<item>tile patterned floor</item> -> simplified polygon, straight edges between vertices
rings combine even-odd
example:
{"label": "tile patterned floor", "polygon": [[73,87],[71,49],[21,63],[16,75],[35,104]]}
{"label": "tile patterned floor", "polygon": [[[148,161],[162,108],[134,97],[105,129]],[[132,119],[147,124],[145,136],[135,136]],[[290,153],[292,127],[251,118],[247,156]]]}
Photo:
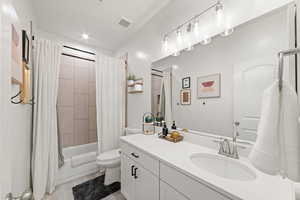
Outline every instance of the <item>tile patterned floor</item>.
{"label": "tile patterned floor", "polygon": [[[45,198],[45,200],[74,200],[72,190],[73,187],[77,185],[99,176],[99,174],[92,174],[94,175],[87,176],[83,178],[77,179],[75,180],[59,186],[57,188],[53,194]],[[126,200],[120,192],[120,191],[117,192],[101,200]]]}

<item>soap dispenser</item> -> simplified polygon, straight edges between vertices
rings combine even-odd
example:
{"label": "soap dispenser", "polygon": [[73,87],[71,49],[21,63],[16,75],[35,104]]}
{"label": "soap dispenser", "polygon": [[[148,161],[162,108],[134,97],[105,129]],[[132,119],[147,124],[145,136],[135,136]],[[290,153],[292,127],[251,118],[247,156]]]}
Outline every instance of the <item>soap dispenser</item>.
{"label": "soap dispenser", "polygon": [[177,128],[174,120],[171,128],[172,130],[176,130]]}
{"label": "soap dispenser", "polygon": [[166,137],[168,134],[168,129],[166,123],[167,122],[163,122],[163,127],[162,132],[164,137]]}

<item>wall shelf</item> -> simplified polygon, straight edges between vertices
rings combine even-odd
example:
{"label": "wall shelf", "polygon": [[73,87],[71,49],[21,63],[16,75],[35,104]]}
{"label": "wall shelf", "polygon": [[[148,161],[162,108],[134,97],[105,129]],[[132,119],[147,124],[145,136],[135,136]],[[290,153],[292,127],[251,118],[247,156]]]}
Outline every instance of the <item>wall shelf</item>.
{"label": "wall shelf", "polygon": [[127,92],[130,94],[132,94],[143,93],[143,91],[137,90],[136,91],[134,90],[132,91]]}
{"label": "wall shelf", "polygon": [[130,94],[134,94],[143,93],[143,79],[142,78],[134,80],[133,84],[131,80],[131,83],[129,84],[128,82],[128,93]]}

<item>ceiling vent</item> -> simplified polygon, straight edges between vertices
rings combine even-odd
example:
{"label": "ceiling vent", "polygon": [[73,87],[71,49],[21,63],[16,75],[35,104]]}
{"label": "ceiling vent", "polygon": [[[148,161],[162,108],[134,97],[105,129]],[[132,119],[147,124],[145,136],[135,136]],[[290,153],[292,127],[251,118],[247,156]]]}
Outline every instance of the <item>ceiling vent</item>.
{"label": "ceiling vent", "polygon": [[118,24],[123,27],[126,28],[128,28],[131,24],[132,22],[129,20],[123,17],[122,17]]}

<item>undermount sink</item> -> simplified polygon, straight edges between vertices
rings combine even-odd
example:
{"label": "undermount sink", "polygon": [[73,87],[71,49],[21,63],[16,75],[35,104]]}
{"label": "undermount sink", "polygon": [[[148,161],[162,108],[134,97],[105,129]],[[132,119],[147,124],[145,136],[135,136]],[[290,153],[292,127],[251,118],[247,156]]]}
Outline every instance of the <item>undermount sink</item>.
{"label": "undermount sink", "polygon": [[236,160],[229,158],[224,156],[211,154],[200,153],[198,154],[194,154],[190,157],[193,164],[194,164],[198,167],[211,173],[223,178],[240,181],[252,181],[256,179],[256,174],[250,168]]}

